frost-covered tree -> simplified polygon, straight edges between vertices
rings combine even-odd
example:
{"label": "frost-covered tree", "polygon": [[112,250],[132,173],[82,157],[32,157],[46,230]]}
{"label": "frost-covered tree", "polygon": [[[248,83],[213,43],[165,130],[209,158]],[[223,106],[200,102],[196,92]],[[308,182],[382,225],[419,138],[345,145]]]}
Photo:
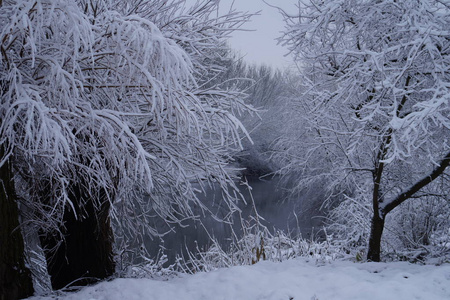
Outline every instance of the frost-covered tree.
{"label": "frost-covered tree", "polygon": [[338,0],[329,1],[317,0],[298,1],[298,15],[285,14],[286,28],[281,40],[295,56],[303,75],[303,92],[298,105],[305,131],[310,133],[297,142],[291,137],[279,140],[278,147],[290,153],[284,156],[287,162],[286,171],[302,170],[316,179],[327,179],[331,191],[338,192],[364,190],[371,194],[363,194],[363,198],[371,203],[372,212],[368,259],[374,261],[380,261],[380,243],[387,214],[407,200],[412,201],[423,196],[423,187],[433,184],[437,177],[445,179],[441,194],[448,193],[449,181],[445,171],[450,161],[449,131],[450,67],[450,6],[443,1],[431,0],[392,1]]}
{"label": "frost-covered tree", "polygon": [[243,164],[247,167],[247,175],[259,176],[272,174],[279,167],[274,160],[270,159],[273,143],[285,130],[291,120],[289,112],[293,109],[289,104],[294,92],[297,95],[295,87],[296,76],[287,71],[276,70],[263,65],[261,66],[251,65],[246,69],[245,77],[252,79],[252,84],[246,89],[248,96],[247,101],[260,110],[257,116],[247,116],[243,121],[244,125],[250,132],[253,142],[245,144],[244,151],[240,153],[239,158]]}
{"label": "frost-covered tree", "polygon": [[[230,150],[240,148],[241,133],[246,131],[234,115],[247,108],[238,92],[199,85],[203,78],[221,71],[214,66],[229,33],[245,21],[248,16],[232,12],[223,16],[216,15],[217,1],[202,1],[189,8],[181,1],[36,0],[32,1],[2,1],[0,13],[0,80],[1,88],[0,125],[0,163],[4,188],[0,200],[10,218],[0,220],[2,230],[0,275],[10,272],[25,275],[21,242],[17,237],[17,245],[5,241],[18,222],[17,207],[25,214],[26,221],[40,231],[46,251],[53,287],[59,288],[82,276],[104,278],[114,273],[110,218],[115,225],[115,235],[123,240],[132,239],[142,240],[142,235],[154,233],[146,219],[151,212],[170,222],[177,222],[192,214],[192,205],[203,207],[196,194],[204,184],[218,183],[226,197],[229,206],[234,207],[233,181],[227,170],[227,161]],[[13,252],[17,261],[7,264],[21,266],[8,269],[3,263]],[[25,288],[28,278],[14,287],[7,287],[16,290]],[[3,168],[9,173],[3,177]]]}
{"label": "frost-covered tree", "polygon": [[234,156],[239,166],[245,168],[242,173],[247,176],[256,176],[267,175],[272,172],[277,168],[270,159],[271,147],[274,140],[283,132],[289,120],[285,118],[293,117],[288,114],[292,109],[289,103],[293,96],[298,94],[296,87],[297,80],[298,78],[296,74],[285,71],[278,70],[265,65],[247,64],[236,54],[230,54],[228,60],[222,62],[226,67],[226,72],[222,72],[219,76],[215,77],[213,81],[223,89],[236,89],[244,91],[246,95],[245,102],[255,107],[259,113],[249,112],[244,114],[239,117],[250,134],[252,141],[244,141],[243,146],[244,149]]}

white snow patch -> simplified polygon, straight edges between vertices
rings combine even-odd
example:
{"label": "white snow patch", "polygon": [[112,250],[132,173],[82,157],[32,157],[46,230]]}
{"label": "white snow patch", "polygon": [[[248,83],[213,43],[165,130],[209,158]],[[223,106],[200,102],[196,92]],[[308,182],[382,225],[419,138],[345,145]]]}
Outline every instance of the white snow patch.
{"label": "white snow patch", "polygon": [[[117,279],[110,282],[103,282],[94,286],[87,287],[76,293],[57,296],[57,300],[175,300],[257,300],[312,300],[348,300],[352,299],[377,300],[381,299],[410,300],[414,299],[435,300],[450,300],[450,264],[439,266],[409,264],[405,262],[387,263],[354,263],[346,261],[333,262],[319,265],[313,261],[302,258],[279,263],[264,261],[252,266],[242,266],[222,269],[207,273],[198,273],[194,275],[186,275],[166,281],[160,281],[152,279]],[[50,297],[32,297],[33,300],[53,299]]]}

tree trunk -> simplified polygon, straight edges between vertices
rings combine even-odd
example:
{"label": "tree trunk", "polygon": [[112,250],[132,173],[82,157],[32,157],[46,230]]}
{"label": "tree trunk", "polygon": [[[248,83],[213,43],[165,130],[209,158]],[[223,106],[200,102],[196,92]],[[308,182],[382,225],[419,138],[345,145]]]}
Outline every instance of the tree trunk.
{"label": "tree trunk", "polygon": [[[0,169],[0,300],[12,300],[25,298],[30,296],[34,293],[30,269],[25,267],[25,263],[24,244],[22,234],[19,225],[19,214],[13,179],[10,165],[7,161]],[[0,160],[3,156],[3,152],[0,146]]]}
{"label": "tree trunk", "polygon": [[381,244],[381,240],[385,222],[384,218],[373,215],[371,225],[371,230],[369,240],[369,246],[368,250],[367,259],[370,261],[376,262],[380,262]]}
{"label": "tree trunk", "polygon": [[374,183],[375,183],[374,187],[373,204],[374,214],[372,218],[371,229],[367,259],[371,261],[380,262],[381,243],[381,239],[384,227],[385,217],[388,213],[405,201],[409,199],[424,187],[432,182],[442,174],[443,174],[450,163],[450,151],[441,161],[436,168],[433,169],[431,173],[427,175],[403,192],[401,193],[395,198],[380,207],[380,203],[382,203],[379,198],[380,193],[379,186],[382,169],[375,178]]}
{"label": "tree trunk", "polygon": [[54,236],[45,236],[41,237],[41,242],[45,251],[48,267],[48,271],[50,276],[53,289],[59,289],[73,285],[77,286],[90,284],[100,280],[105,279],[114,274],[115,270],[115,265],[112,246],[113,238],[109,215],[110,206],[108,201],[104,201],[100,208],[95,208],[92,200],[87,201],[83,206],[81,199],[85,199],[82,184],[75,186],[69,196],[70,200],[77,206],[77,218],[72,210],[67,209],[64,214],[64,219],[65,227],[60,229],[65,237],[63,241]]}

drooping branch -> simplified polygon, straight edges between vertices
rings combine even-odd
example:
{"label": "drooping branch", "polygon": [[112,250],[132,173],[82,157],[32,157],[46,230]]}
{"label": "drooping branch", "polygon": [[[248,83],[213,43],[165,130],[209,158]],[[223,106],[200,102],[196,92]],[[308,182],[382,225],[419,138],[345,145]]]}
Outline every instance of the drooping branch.
{"label": "drooping branch", "polygon": [[412,197],[414,194],[433,181],[443,173],[450,163],[450,151],[439,164],[437,168],[434,169],[430,174],[419,181],[412,186],[406,191],[397,196],[394,200],[389,202],[383,207],[381,207],[381,214],[385,215],[402,203],[406,200]]}

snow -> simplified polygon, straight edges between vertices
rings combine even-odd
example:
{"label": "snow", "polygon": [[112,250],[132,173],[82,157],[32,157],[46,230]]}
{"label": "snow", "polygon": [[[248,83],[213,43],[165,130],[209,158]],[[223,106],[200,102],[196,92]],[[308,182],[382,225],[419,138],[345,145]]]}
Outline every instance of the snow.
{"label": "snow", "polygon": [[[241,266],[218,270],[207,273],[199,273],[192,275],[184,275],[165,281],[150,279],[117,279],[85,288],[78,292],[57,297],[58,300],[171,300],[240,300],[250,300],[254,299],[263,300],[318,300],[381,299],[410,300],[414,299],[435,300],[450,300],[450,263],[439,266],[410,264],[405,262],[383,263],[355,263],[347,261],[336,261],[325,263],[319,263],[310,259],[300,258],[281,262],[272,262],[264,261],[251,266]],[[50,297],[33,297],[28,300],[36,300],[55,299]]]}

